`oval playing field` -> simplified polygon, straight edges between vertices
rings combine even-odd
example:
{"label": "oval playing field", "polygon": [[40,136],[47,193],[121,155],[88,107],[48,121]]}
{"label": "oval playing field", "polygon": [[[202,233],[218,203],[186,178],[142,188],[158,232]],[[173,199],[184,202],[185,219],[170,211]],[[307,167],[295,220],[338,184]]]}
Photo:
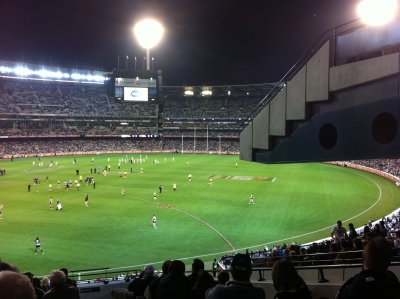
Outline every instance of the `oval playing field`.
{"label": "oval playing field", "polygon": [[[65,267],[71,270],[99,268],[134,268],[147,263],[154,263],[157,269],[161,267],[159,263],[167,259],[184,259],[189,263],[193,257],[200,257],[207,262],[224,254],[238,251],[262,249],[266,246],[291,242],[303,243],[327,237],[338,219],[343,220],[345,228],[350,221],[358,228],[371,219],[377,219],[398,207],[398,190],[393,183],[378,176],[347,168],[319,163],[268,165],[240,161],[237,156],[158,154],[142,154],[143,164],[133,164],[122,162],[118,170],[118,159],[125,159],[126,155],[111,155],[54,157],[42,157],[43,167],[38,166],[39,158],[25,158],[0,161],[0,169],[6,169],[6,175],[0,178],[0,189],[3,218],[0,222],[1,260],[15,264],[22,271],[30,271],[38,275],[45,275],[54,269]],[[93,176],[97,186],[82,184],[80,192],[73,185],[68,192],[64,188],[64,181],[79,179],[77,168],[83,177]],[[60,212],[49,208],[50,195],[56,203],[59,199],[64,207]],[[34,254],[36,237],[41,238],[44,254]],[[94,172],[94,168],[103,170],[109,164],[111,169],[106,176]],[[40,177],[41,185],[33,185],[33,177]],[[152,219],[155,214],[157,218],[157,229],[153,228]],[[254,204],[249,204],[250,193],[254,193]],[[85,207],[85,192],[89,195],[89,204]],[[51,160],[59,165],[49,168]],[[57,188],[57,180],[61,180],[61,188]],[[157,201],[153,199],[153,192],[157,192]],[[173,192],[173,184],[177,184],[177,190]],[[139,154],[133,154],[134,159],[139,159]],[[50,182],[54,191],[48,191]],[[193,181],[187,180],[190,173]],[[28,182],[32,185],[28,193]],[[78,162],[73,164],[74,157]]]}

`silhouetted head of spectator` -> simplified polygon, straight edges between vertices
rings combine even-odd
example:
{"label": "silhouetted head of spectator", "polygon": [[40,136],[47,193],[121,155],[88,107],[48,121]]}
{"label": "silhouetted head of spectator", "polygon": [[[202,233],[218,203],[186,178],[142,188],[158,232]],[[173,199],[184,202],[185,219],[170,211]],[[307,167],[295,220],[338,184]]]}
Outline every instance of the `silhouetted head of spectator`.
{"label": "silhouetted head of spectator", "polygon": [[193,260],[192,267],[192,273],[196,273],[200,270],[204,270],[204,262],[200,259],[196,258]]}
{"label": "silhouetted head of spectator", "polygon": [[146,277],[153,276],[154,276],[154,272],[155,270],[153,265],[147,265],[147,267],[146,265],[144,269],[145,275]]}
{"label": "silhouetted head of spectator", "polygon": [[184,274],[185,270],[185,265],[182,261],[178,260],[173,260],[170,265],[169,268],[169,273],[178,274]]}
{"label": "silhouetted head of spectator", "polygon": [[197,274],[197,279],[193,289],[200,291],[204,291],[215,286],[214,281],[210,274],[207,271],[200,269]]}
{"label": "silhouetted head of spectator", "polygon": [[232,276],[234,280],[243,281],[248,281],[250,278],[252,272],[252,268],[251,261],[250,257],[244,254],[236,254],[233,259],[230,269]]}
{"label": "silhouetted head of spectator", "polygon": [[374,238],[370,241],[368,243],[365,247],[362,256],[364,264],[364,269],[369,269],[381,271],[386,271],[391,263],[392,255],[392,251],[390,245],[386,239],[378,236]]}
{"label": "silhouetted head of spectator", "polygon": [[348,251],[349,249],[349,243],[344,238],[340,240],[340,246],[342,251]]}
{"label": "silhouetted head of spectator", "polygon": [[59,270],[56,270],[52,271],[49,277],[50,281],[50,286],[51,288],[60,286],[65,285],[66,281],[66,276],[64,272]]}
{"label": "silhouetted head of spectator", "polygon": [[39,278],[35,277],[32,279],[33,286],[37,288],[40,288],[41,283]]}
{"label": "silhouetted head of spectator", "polygon": [[36,294],[33,286],[30,280],[27,276],[16,272],[8,271],[2,271],[0,274],[0,298],[15,299],[36,299]]}
{"label": "silhouetted head of spectator", "polygon": [[348,225],[350,230],[354,228],[354,227],[353,223],[349,223]]}
{"label": "silhouetted head of spectator", "polygon": [[6,271],[19,272],[18,268],[11,264],[3,262],[0,262],[0,272],[2,271]]}
{"label": "silhouetted head of spectator", "polygon": [[365,234],[369,232],[370,232],[370,227],[367,225],[365,225],[363,231],[364,235]]}
{"label": "silhouetted head of spectator", "polygon": [[271,272],[272,276],[274,287],[276,291],[289,291],[298,289],[304,285],[304,281],[298,274],[292,263],[287,259],[280,259],[279,261],[275,262]]}
{"label": "silhouetted head of spectator", "polygon": [[353,245],[353,249],[360,250],[362,250],[363,249],[362,242],[360,238],[357,237],[352,240]]}
{"label": "silhouetted head of spectator", "polygon": [[340,228],[342,227],[342,223],[339,219],[337,222],[337,227]]}
{"label": "silhouetted head of spectator", "polygon": [[64,276],[68,277],[68,273],[69,273],[67,269],[65,268],[61,268],[60,271],[61,271],[66,275]]}
{"label": "silhouetted head of spectator", "polygon": [[219,283],[220,284],[224,285],[225,283],[229,281],[229,272],[225,270],[218,272],[217,278]]}
{"label": "silhouetted head of spectator", "polygon": [[167,275],[169,271],[169,268],[171,264],[171,260],[168,260],[164,261],[164,262],[162,266],[162,273],[163,275]]}

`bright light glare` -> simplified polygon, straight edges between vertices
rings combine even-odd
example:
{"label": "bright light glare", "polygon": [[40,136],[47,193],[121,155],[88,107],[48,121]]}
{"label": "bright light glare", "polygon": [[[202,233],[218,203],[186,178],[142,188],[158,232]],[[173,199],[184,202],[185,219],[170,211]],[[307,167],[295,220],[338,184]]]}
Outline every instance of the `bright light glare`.
{"label": "bright light glare", "polygon": [[397,11],[397,0],[365,0],[359,4],[357,9],[358,13],[365,23],[372,25],[382,25],[390,21],[396,15]]}
{"label": "bright light glare", "polygon": [[160,23],[157,22],[153,20],[145,20],[135,25],[134,29],[134,33],[138,41],[142,47],[146,49],[150,49],[156,45],[161,39],[164,30]]}

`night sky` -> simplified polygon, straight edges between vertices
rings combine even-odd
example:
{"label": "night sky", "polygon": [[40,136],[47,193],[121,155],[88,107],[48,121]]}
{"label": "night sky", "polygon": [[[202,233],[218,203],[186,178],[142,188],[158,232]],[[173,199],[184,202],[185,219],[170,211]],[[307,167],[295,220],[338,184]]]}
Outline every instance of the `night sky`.
{"label": "night sky", "polygon": [[161,69],[163,73],[163,80],[168,86],[179,85],[203,85],[252,84],[278,81],[300,57],[318,38],[326,30],[357,18],[356,7],[361,0],[155,0],[0,0],[0,59],[5,60],[68,67],[83,65],[95,66],[110,71],[118,66],[118,54],[120,58],[120,68],[125,68],[127,55],[129,55],[128,68],[135,68],[134,56],[137,56],[137,69],[142,69],[145,50],[140,47],[133,34],[133,25],[144,17],[150,16],[161,22],[165,29],[163,40],[150,52],[154,59],[154,69]]}

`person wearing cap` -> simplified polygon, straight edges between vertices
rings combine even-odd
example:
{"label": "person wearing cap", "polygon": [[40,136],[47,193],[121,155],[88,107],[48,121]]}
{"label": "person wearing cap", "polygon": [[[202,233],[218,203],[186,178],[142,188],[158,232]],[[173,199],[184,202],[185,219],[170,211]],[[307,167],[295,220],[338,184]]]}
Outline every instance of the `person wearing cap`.
{"label": "person wearing cap", "polygon": [[345,228],[343,226],[342,228],[342,223],[339,219],[337,222],[337,226],[333,227],[332,231],[331,232],[331,236],[334,242],[337,243],[339,242],[341,237],[347,237],[347,233]]}
{"label": "person wearing cap", "polygon": [[228,281],[225,285],[218,285],[215,287],[207,290],[205,296],[206,299],[216,299],[221,298],[240,299],[244,298],[249,299],[264,299],[266,295],[264,290],[259,287],[254,287],[250,282],[250,278],[252,273],[252,269],[251,260],[249,256],[245,254],[236,254],[233,259],[230,270],[233,280]]}
{"label": "person wearing cap", "polygon": [[[162,275],[159,277],[157,277],[149,284],[148,291],[150,294],[150,298],[154,299],[158,299],[157,292],[159,284],[162,278],[166,277],[168,275],[169,271],[169,267],[172,261],[170,260],[165,260],[162,266]],[[147,298],[149,298],[149,296],[144,296]]]}
{"label": "person wearing cap", "polygon": [[388,270],[389,265],[391,264],[392,256],[392,250],[388,241],[384,237],[378,236],[369,241],[362,254],[363,264],[363,270],[345,282],[336,295],[334,299],[355,299],[360,298],[364,299],[381,298],[400,298],[400,284],[398,279],[394,273]]}
{"label": "person wearing cap", "polygon": [[354,238],[358,237],[358,234],[354,227],[353,223],[349,223],[348,226],[349,226],[348,241],[351,243]]}
{"label": "person wearing cap", "polygon": [[146,289],[150,284],[156,278],[154,275],[155,268],[151,265],[147,265],[137,278],[134,279],[128,286],[128,290],[134,293],[134,299],[138,296],[143,296]]}

